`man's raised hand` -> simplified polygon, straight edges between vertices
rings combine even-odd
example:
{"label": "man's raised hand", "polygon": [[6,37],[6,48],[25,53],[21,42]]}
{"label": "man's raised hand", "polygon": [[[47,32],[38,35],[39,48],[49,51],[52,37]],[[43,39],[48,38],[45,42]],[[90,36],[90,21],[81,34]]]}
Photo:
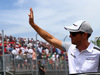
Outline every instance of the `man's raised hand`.
{"label": "man's raised hand", "polygon": [[28,14],[29,18],[29,21],[30,25],[35,24],[34,21],[33,11],[31,7],[30,9],[30,14]]}

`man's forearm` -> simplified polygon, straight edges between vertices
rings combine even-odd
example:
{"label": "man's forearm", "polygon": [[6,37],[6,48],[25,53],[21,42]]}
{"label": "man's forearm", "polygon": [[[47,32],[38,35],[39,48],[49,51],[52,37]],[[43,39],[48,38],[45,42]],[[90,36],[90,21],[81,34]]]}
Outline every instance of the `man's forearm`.
{"label": "man's forearm", "polygon": [[41,37],[50,43],[50,40],[54,38],[53,36],[41,28],[35,24],[31,24],[31,25]]}

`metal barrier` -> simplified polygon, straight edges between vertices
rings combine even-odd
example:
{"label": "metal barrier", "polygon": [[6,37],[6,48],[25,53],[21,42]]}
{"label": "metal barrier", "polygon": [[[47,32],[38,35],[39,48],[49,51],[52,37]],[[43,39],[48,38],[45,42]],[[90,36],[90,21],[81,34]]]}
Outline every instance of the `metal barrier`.
{"label": "metal barrier", "polygon": [[[21,59],[17,59],[16,56],[14,56],[10,54],[6,54],[5,57],[5,63],[6,61],[5,65],[6,73],[9,73],[9,75],[36,75],[36,73],[38,70],[37,66],[39,65],[36,65],[36,60],[29,59],[25,58]],[[67,64],[65,61],[59,62],[61,61],[57,61],[53,62],[52,60],[48,60],[38,59],[38,61],[41,61],[45,68],[47,72],[46,71],[46,75],[66,75],[66,68],[68,68],[64,65]]]}
{"label": "metal barrier", "polygon": [[[36,60],[35,60],[24,58],[21,60],[15,58],[17,57],[10,54],[6,54],[5,57],[5,63],[6,61],[5,65],[6,75],[37,75],[36,71],[37,73],[38,71],[37,65],[38,66],[37,64],[36,66]],[[40,60],[46,69],[46,71],[47,71],[45,75],[68,75],[69,74],[67,70],[67,67],[65,65],[67,64],[68,65],[66,61],[65,60],[61,62],[59,61],[51,62],[51,60],[48,60],[38,59],[39,62]],[[94,74],[99,75],[100,73],[85,73],[85,75],[89,75]],[[2,70],[0,69],[1,73],[0,71],[0,75],[4,75],[3,73],[1,74]],[[1,68],[1,64],[3,63],[0,63],[0,68]],[[0,59],[1,61],[1,57]],[[78,75],[80,75],[79,73]]]}

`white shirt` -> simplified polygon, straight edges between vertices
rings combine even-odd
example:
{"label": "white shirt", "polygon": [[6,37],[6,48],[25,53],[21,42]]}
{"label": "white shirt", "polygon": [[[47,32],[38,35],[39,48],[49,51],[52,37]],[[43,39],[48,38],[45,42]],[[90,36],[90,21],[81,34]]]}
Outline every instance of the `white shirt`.
{"label": "white shirt", "polygon": [[14,49],[13,51],[12,49],[12,54],[17,55],[17,51]]}
{"label": "white shirt", "polygon": [[38,47],[39,52],[42,53],[42,47]]}
{"label": "white shirt", "polygon": [[68,46],[67,43],[66,45],[66,48],[63,42],[62,45],[62,46],[64,49],[65,47],[67,51],[68,55],[69,70],[70,75],[71,74],[80,73],[95,72],[98,72],[99,59],[100,55],[100,51],[98,51],[98,50],[93,47],[95,47],[93,43],[90,43],[90,44],[87,49],[80,52],[79,51],[76,47],[77,46],[72,44],[70,45],[69,45],[69,48]]}
{"label": "white shirt", "polygon": [[19,48],[22,50],[22,54],[26,53],[25,52],[25,48],[23,47]]}
{"label": "white shirt", "polygon": [[17,53],[18,55],[18,53],[20,49],[21,48],[16,48]]}
{"label": "white shirt", "polygon": [[27,56],[28,58],[32,58],[32,55],[33,51],[34,50],[30,49],[29,48]]}
{"label": "white shirt", "polygon": [[49,54],[49,50],[47,48],[46,50],[45,48],[46,54]]}
{"label": "white shirt", "polygon": [[58,52],[58,54],[61,54],[61,50],[58,48],[56,48]]}
{"label": "white shirt", "polygon": [[55,55],[54,53],[52,56],[53,60],[52,58],[53,61],[58,60],[59,55],[57,54]]}

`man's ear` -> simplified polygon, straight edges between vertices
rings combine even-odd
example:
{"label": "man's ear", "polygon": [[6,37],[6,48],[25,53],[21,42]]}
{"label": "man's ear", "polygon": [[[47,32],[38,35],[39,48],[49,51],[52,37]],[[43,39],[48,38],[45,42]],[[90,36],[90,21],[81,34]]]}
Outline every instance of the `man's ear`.
{"label": "man's ear", "polygon": [[88,37],[88,33],[84,33],[83,36],[86,40]]}

